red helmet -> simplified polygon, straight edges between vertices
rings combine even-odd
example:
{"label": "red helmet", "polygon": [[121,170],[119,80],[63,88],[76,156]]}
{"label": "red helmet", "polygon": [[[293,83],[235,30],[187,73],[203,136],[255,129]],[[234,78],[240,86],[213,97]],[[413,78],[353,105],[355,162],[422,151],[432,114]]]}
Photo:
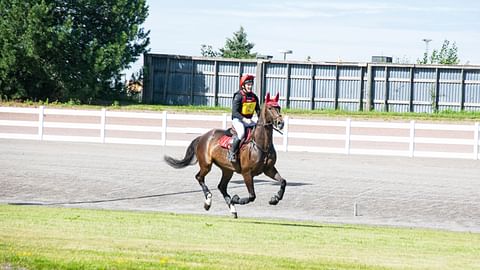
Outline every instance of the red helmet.
{"label": "red helmet", "polygon": [[250,74],[246,74],[242,76],[240,80],[240,87],[241,87],[246,83],[253,83],[255,76],[254,76]]}

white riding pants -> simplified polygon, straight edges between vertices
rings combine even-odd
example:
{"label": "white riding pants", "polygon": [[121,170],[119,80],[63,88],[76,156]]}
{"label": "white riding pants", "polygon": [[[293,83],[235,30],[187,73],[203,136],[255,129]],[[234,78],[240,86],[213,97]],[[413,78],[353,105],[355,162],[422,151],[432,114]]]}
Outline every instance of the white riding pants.
{"label": "white riding pants", "polygon": [[240,119],[236,118],[235,118],[233,119],[232,120],[232,125],[235,129],[239,140],[240,138],[240,140],[244,137],[245,133],[245,128],[243,123]]}

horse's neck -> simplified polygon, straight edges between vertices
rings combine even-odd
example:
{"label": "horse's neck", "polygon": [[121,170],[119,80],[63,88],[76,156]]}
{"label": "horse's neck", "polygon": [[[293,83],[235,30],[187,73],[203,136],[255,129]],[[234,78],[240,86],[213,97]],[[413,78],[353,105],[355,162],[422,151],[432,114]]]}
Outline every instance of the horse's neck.
{"label": "horse's neck", "polygon": [[259,119],[253,135],[254,140],[256,144],[260,146],[264,149],[268,149],[272,142],[273,129],[269,126],[265,126],[265,123],[263,119]]}

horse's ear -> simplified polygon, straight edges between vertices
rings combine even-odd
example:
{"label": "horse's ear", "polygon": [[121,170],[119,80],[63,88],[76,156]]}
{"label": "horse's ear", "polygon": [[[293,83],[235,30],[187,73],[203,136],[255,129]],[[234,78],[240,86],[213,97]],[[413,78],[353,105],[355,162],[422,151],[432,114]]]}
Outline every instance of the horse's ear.
{"label": "horse's ear", "polygon": [[265,98],[265,103],[266,103],[270,102],[271,98],[270,100],[270,94],[268,91]]}
{"label": "horse's ear", "polygon": [[278,102],[279,98],[279,94],[278,91],[274,99],[275,102]]}

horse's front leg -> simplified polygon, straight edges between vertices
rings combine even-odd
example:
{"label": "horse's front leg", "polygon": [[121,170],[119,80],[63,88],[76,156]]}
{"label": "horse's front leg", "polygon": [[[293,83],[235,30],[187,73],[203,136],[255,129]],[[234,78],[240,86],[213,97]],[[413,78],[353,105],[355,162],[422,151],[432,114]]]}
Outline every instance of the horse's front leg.
{"label": "horse's front leg", "polygon": [[237,212],[233,204],[231,204],[231,198],[227,191],[227,187],[229,182],[233,175],[233,171],[225,170],[227,169],[222,169],[222,177],[220,183],[218,184],[218,188],[219,190],[222,194],[226,203],[229,208],[232,215],[236,218],[237,216]]}
{"label": "horse's front leg", "polygon": [[269,204],[274,205],[278,204],[279,201],[283,199],[284,194],[287,183],[285,179],[278,173],[277,169],[273,166],[271,167],[270,167],[264,171],[264,174],[277,181],[280,183],[280,190],[270,199]]}
{"label": "horse's front leg", "polygon": [[252,202],[256,199],[254,188],[253,176],[249,173],[244,173],[243,175],[242,173],[249,195],[250,196],[241,198],[237,195],[234,195],[231,199],[231,203],[232,205],[237,204],[243,205]]}
{"label": "horse's front leg", "polygon": [[197,173],[195,177],[199,183],[201,187],[205,197],[204,205],[204,209],[208,211],[210,209],[212,202],[212,195],[209,189],[205,183],[205,176],[210,170],[211,166],[207,166],[205,167],[201,167],[200,171]]}

